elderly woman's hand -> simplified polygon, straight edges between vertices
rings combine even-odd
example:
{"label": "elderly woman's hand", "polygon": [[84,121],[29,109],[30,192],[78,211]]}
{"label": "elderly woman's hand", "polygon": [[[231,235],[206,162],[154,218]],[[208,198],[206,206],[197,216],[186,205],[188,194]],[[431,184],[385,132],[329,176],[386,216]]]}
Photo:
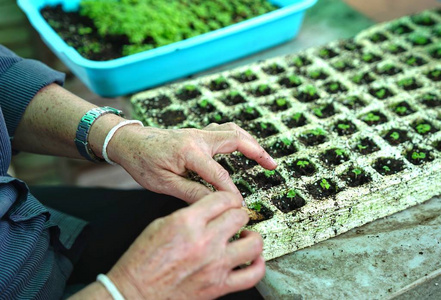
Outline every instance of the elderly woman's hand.
{"label": "elderly woman's hand", "polygon": [[209,189],[201,184],[187,179],[186,174],[190,170],[195,172],[219,191],[229,191],[239,195],[240,193],[232,181],[227,171],[213,159],[214,154],[229,153],[237,150],[260,164],[264,168],[273,169],[277,166],[274,161],[249,133],[233,123],[226,123],[221,125],[211,124],[202,130],[192,129],[167,130],[149,127],[127,126],[120,129],[110,143],[108,149],[109,157],[123,167],[139,184],[148,189],[160,193],[168,194],[192,203],[210,193]]}

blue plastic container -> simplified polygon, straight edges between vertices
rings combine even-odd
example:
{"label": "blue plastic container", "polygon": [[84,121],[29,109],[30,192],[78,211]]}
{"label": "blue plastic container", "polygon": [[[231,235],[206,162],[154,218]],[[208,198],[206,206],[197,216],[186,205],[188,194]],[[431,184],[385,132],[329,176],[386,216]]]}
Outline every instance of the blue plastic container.
{"label": "blue plastic container", "polygon": [[18,0],[18,4],[25,13],[33,27],[38,31],[44,41],[55,54],[94,92],[104,97],[112,97],[125,95],[159,85],[251,54],[287,41],[296,36],[301,26],[305,10],[313,5],[318,0],[273,0],[269,2],[281,8],[257,17],[223,28],[185,40],[125,57],[107,61],[94,61],[83,58],[74,48],[67,45],[48,24],[41,15],[39,11],[43,6],[62,4],[65,10],[76,10],[81,0]]}

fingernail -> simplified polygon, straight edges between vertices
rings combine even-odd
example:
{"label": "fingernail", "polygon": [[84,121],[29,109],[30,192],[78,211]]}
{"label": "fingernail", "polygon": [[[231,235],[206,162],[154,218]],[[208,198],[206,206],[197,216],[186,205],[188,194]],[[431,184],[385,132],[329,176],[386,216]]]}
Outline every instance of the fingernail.
{"label": "fingernail", "polygon": [[276,161],[270,156],[269,155],[269,159],[272,164],[277,165]]}

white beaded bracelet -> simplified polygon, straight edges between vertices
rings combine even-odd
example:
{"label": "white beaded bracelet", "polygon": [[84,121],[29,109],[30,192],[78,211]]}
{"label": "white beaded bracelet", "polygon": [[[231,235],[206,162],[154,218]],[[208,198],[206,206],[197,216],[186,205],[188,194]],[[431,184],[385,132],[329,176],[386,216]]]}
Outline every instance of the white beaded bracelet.
{"label": "white beaded bracelet", "polygon": [[99,274],[97,277],[97,281],[101,282],[107,290],[114,300],[124,300],[124,298],[112,281],[104,274]]}
{"label": "white beaded bracelet", "polygon": [[102,155],[106,162],[112,165],[117,165],[116,163],[111,160],[108,156],[107,151],[107,147],[117,130],[124,126],[131,124],[138,124],[142,126],[143,126],[143,122],[136,120],[125,120],[115,126],[110,130],[105,139],[104,144],[102,150]]}

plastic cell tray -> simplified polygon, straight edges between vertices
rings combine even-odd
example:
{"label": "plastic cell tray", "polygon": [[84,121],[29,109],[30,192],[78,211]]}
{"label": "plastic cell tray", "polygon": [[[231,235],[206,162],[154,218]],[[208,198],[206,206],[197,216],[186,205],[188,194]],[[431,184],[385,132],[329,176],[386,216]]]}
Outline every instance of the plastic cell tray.
{"label": "plastic cell tray", "polygon": [[40,13],[40,9],[48,5],[62,4],[63,9],[71,11],[78,9],[80,0],[17,0],[18,4],[25,13],[33,27],[37,30],[46,44],[67,66],[78,77],[94,92],[104,97],[114,97],[128,94],[172,81],[195,73],[251,54],[290,40],[296,36],[300,28],[305,10],[313,5],[318,0],[276,0],[270,1],[280,8],[272,12],[217,30],[165,46],[109,61],[92,61],[81,56],[74,48],[67,45],[59,35],[53,30]]}

